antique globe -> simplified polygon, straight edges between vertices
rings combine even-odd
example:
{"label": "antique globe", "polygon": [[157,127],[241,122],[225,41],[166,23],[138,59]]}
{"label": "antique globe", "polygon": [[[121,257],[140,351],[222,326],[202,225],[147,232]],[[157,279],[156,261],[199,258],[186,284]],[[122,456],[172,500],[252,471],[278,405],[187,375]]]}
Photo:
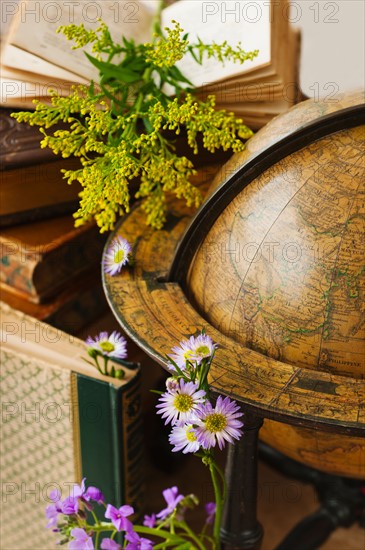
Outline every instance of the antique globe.
{"label": "antique globe", "polygon": [[[304,147],[280,160],[261,173],[235,196],[217,218],[202,242],[190,266],[187,281],[188,297],[207,320],[224,334],[264,355],[301,368],[327,372],[356,379],[364,378],[365,370],[364,338],[365,244],[364,222],[365,178],[364,148],[365,126],[354,126],[318,138]],[[337,439],[322,432],[315,432],[267,420],[259,435],[269,444],[293,458],[323,470],[357,476],[365,473],[365,454],[364,441]],[[234,163],[243,161],[237,156],[224,170],[231,171]],[[262,134],[271,135],[268,128]]]}
{"label": "antique globe", "polygon": [[265,420],[259,435],[265,442],[295,460],[329,473],[358,478],[364,477],[364,420],[365,326],[364,322],[365,258],[364,220],[365,214],[364,117],[363,96],[354,94],[334,103],[306,101],[275,119],[252,138],[244,152],[235,155],[220,171],[210,188],[206,201],[196,215],[176,208],[166,229],[158,234],[141,226],[137,207],[120,226],[118,232],[137,242],[135,267],[116,281],[105,277],[107,296],[123,327],[152,357],[165,364],[165,355],[176,342],[203,327],[218,341],[217,365],[211,374],[212,387],[240,399],[243,404],[262,413]]}

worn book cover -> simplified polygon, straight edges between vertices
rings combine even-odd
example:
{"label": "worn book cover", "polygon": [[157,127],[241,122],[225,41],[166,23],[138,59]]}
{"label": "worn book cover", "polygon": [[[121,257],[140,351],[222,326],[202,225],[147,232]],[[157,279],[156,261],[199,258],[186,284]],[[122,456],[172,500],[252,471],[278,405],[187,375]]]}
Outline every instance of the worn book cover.
{"label": "worn book cover", "polygon": [[77,334],[86,326],[92,323],[107,311],[108,306],[102,286],[100,276],[99,270],[91,270],[91,272],[70,279],[66,287],[51,299],[40,304],[30,301],[28,296],[21,292],[0,282],[0,296],[1,300],[12,307],[29,315],[34,318],[47,323],[52,326],[71,334]]}
{"label": "worn book cover", "polygon": [[74,212],[78,205],[78,195],[82,188],[78,181],[69,186],[63,176],[62,169],[73,170],[80,168],[80,161],[76,158],[70,158],[66,159],[54,154],[49,148],[41,148],[40,143],[43,136],[38,127],[33,127],[27,124],[21,124],[9,116],[13,110],[1,108],[0,113],[0,226],[3,227],[61,215]]}
{"label": "worn book cover", "polygon": [[49,148],[41,149],[40,142],[43,136],[40,132],[38,127],[18,123],[15,119],[11,118],[10,114],[16,110],[3,107],[0,110],[0,171],[46,162],[50,162],[57,159],[53,152]]}
{"label": "worn book cover", "polygon": [[[83,361],[81,357],[87,357],[86,346],[82,341],[1,304],[1,351],[2,373],[1,393],[2,405],[2,462],[1,477],[3,492],[1,506],[1,547],[5,550],[49,550],[56,547],[57,534],[46,528],[45,508],[51,502],[49,496],[52,489],[59,489],[63,498],[69,496],[73,483],[80,483],[83,477],[87,477],[87,484],[101,488],[107,501],[118,507],[125,503],[131,504],[139,514],[143,495],[142,459],[143,449],[140,408],[140,368],[132,369],[123,368],[126,376],[122,380],[101,376],[95,368]],[[19,518],[25,519],[19,532]]]}
{"label": "worn book cover", "polygon": [[75,229],[72,214],[51,219],[13,226],[2,229],[0,236],[0,279],[2,283],[21,292],[35,303],[42,303],[54,296],[68,285],[69,281],[81,273],[87,273],[92,267],[100,273],[100,264],[105,238],[94,223],[87,224]]}

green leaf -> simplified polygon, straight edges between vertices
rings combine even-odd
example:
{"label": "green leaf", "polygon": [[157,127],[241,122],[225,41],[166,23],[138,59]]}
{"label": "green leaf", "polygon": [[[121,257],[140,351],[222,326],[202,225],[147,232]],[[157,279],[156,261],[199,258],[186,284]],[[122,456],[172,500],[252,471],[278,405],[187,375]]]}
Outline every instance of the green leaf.
{"label": "green leaf", "polygon": [[132,72],[137,72],[137,71],[141,73],[144,71],[147,66],[147,64],[144,57],[131,55],[126,58],[121,64],[122,67],[126,67],[130,68],[134,71]]}
{"label": "green leaf", "polygon": [[147,133],[151,133],[153,129],[153,127],[148,118],[143,118],[143,123],[145,128],[147,132]]}
{"label": "green leaf", "polygon": [[201,56],[200,54],[200,59],[197,57],[194,51],[193,47],[189,47],[188,49],[191,55],[196,62],[197,63],[201,65],[202,63]]}
{"label": "green leaf", "polygon": [[169,72],[172,77],[176,80],[181,81],[179,82],[184,82],[192,86],[192,82],[186,78],[176,66],[174,66],[170,68]]}
{"label": "green leaf", "polygon": [[105,77],[116,80],[123,81],[127,83],[132,83],[137,81],[141,78],[140,74],[135,72],[130,69],[121,67],[122,66],[116,66],[106,62],[101,61],[97,59],[85,52],[85,54],[89,60],[100,72],[103,76],[105,82]]}
{"label": "green leaf", "polygon": [[124,45],[125,45],[126,49],[130,50],[135,48],[135,44],[133,39],[128,40],[125,36],[122,36],[122,40]]}

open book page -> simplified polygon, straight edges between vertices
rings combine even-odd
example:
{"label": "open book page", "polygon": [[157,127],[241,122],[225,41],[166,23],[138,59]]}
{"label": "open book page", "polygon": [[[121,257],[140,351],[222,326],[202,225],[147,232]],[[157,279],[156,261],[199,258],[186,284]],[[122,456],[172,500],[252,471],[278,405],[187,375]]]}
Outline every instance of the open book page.
{"label": "open book page", "polygon": [[[3,57],[8,65],[4,68],[9,70],[10,66],[12,70],[19,71],[22,73],[32,73],[38,77],[41,76],[48,76],[47,82],[49,82],[49,78],[60,80],[65,80],[71,82],[75,82],[75,74],[65,69],[47,61],[31,53],[11,44],[5,44],[3,50]],[[78,75],[77,79],[78,83],[88,84],[89,80]],[[53,86],[49,84],[48,88]]]}
{"label": "open book page", "polygon": [[[80,76],[89,80],[97,78],[97,70],[90,64],[82,50],[72,50],[72,44],[63,35],[56,32],[59,26],[73,24],[84,24],[87,29],[96,29],[99,25],[99,17],[107,24],[114,39],[120,42],[120,37],[133,38],[138,42],[143,42],[149,39],[151,30],[152,12],[141,2],[136,1],[130,2],[126,0],[119,1],[107,0],[92,2],[85,0],[58,0],[48,3],[31,0],[23,0],[19,5],[19,9],[9,32],[8,42],[20,49],[35,55],[51,64],[64,69],[74,74],[74,80],[78,82]],[[54,72],[51,65],[40,65],[36,68],[38,73],[52,77],[56,77],[58,69]],[[7,48],[5,46],[2,57],[2,65],[10,65]]]}
{"label": "open book page", "polygon": [[205,54],[203,65],[198,65],[191,56],[187,56],[177,64],[183,73],[197,88],[258,68],[271,62],[270,49],[271,26],[270,21],[270,2],[263,0],[252,2],[242,2],[221,0],[210,2],[199,0],[180,0],[165,9],[162,14],[162,26],[171,26],[171,19],[179,22],[184,31],[189,32],[189,42],[193,43],[198,37],[204,42],[209,44],[213,42],[220,43],[227,41],[231,46],[235,46],[239,42],[245,51],[259,50],[259,55],[252,61],[247,61],[243,64],[227,62],[223,65],[214,59],[208,59]]}
{"label": "open book page", "polygon": [[[151,23],[158,0],[141,0],[132,2],[125,0],[105,0],[91,3],[87,0],[56,0],[48,4],[33,0],[20,0],[2,54],[2,65],[6,67],[21,70],[52,78],[83,83],[98,77],[97,71],[87,59],[82,50],[72,50],[72,45],[63,35],[56,32],[59,25],[78,24],[83,23],[87,29],[95,29],[99,24],[98,19],[102,18],[108,26],[114,39],[119,42],[122,35],[140,42],[148,41],[151,36]],[[248,51],[259,49],[258,57],[243,64],[225,62],[224,66],[213,59],[207,59],[206,55],[202,66],[198,65],[190,56],[186,56],[180,63],[182,70],[197,88],[201,86],[243,73],[251,72],[270,63],[270,2],[263,0],[253,3],[245,3],[219,0],[215,2],[208,2],[200,0],[180,0],[167,7],[162,14],[162,26],[171,26],[171,20],[177,20],[185,30],[189,32],[189,39],[192,43],[198,36],[206,43],[228,41],[232,46],[240,42],[243,48]]]}

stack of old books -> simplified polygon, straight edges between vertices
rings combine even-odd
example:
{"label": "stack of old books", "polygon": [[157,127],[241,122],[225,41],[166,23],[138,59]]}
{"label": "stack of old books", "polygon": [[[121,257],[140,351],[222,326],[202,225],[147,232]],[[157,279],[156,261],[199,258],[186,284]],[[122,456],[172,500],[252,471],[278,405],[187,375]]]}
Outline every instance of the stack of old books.
{"label": "stack of old books", "polygon": [[41,149],[39,144],[41,137],[39,130],[17,122],[9,116],[11,111],[3,108],[0,112],[0,257],[0,279],[1,299],[13,307],[70,333],[75,333],[93,320],[107,308],[101,284],[100,261],[105,239],[94,224],[75,228],[72,213],[76,210],[80,188],[76,184],[68,185],[62,176],[61,168],[77,168],[77,159],[60,159],[46,149]]}

